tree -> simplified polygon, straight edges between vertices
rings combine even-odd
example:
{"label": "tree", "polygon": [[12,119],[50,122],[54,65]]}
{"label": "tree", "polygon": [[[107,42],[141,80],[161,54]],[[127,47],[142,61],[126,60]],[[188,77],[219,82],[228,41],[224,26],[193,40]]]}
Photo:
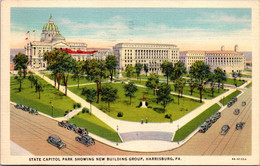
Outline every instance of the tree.
{"label": "tree", "polygon": [[114,55],[110,55],[106,57],[106,67],[108,70],[110,74],[110,80],[112,83],[113,75],[114,71],[117,65],[117,59]]}
{"label": "tree", "polygon": [[44,91],[43,88],[44,87],[42,83],[39,81],[37,81],[36,88],[39,95],[39,100],[40,98],[40,93]]}
{"label": "tree", "polygon": [[137,76],[137,81],[138,79],[138,78],[141,72],[142,68],[142,64],[138,63],[135,65],[135,69]]}
{"label": "tree", "polygon": [[170,77],[172,81],[173,80],[180,78],[183,74],[187,73],[186,72],[186,68],[183,62],[179,61],[178,62],[174,64],[173,71]]}
{"label": "tree", "polygon": [[242,75],[240,71],[240,69],[237,74],[237,76],[239,79],[240,82],[241,80]]}
{"label": "tree", "polygon": [[23,72],[23,76],[25,79],[26,75],[27,65],[28,61],[28,57],[24,54],[20,52],[16,55],[15,56],[13,60],[15,65],[15,69],[18,70],[24,71]]}
{"label": "tree", "polygon": [[168,79],[170,75],[173,71],[173,64],[171,62],[165,61],[161,64],[162,72],[164,73],[167,78],[167,86],[168,84]]}
{"label": "tree", "polygon": [[22,73],[21,69],[18,69],[18,76],[15,76],[15,79],[18,81],[19,85],[19,92],[21,92],[22,88],[22,82],[24,78],[22,77]]}
{"label": "tree", "polygon": [[216,79],[216,77],[215,72],[214,74],[213,72],[209,74],[208,78],[208,82],[210,82],[210,88],[212,96],[213,98],[214,94],[214,90]]}
{"label": "tree", "polygon": [[154,74],[156,73],[151,73],[148,78],[148,81],[146,82],[146,86],[151,89],[153,90],[153,93],[154,95],[157,88],[159,83],[159,79],[158,75]]}
{"label": "tree", "polygon": [[125,69],[127,77],[130,78],[132,76],[133,72],[133,66],[129,65],[127,65],[127,67]]}
{"label": "tree", "polygon": [[130,82],[130,83],[124,85],[125,92],[125,96],[128,97],[130,97],[130,106],[131,104],[131,99],[134,95],[134,94],[138,89],[137,90],[137,86],[134,85],[134,82]]}
{"label": "tree", "polygon": [[115,101],[118,97],[117,94],[118,90],[110,85],[106,85],[102,87],[101,90],[101,101],[103,101],[107,103],[108,103],[108,110],[110,113],[110,103],[115,102]]}
{"label": "tree", "polygon": [[27,73],[29,74],[28,78],[31,83],[31,87],[32,89],[32,85],[34,80],[34,76],[32,72]]}
{"label": "tree", "polygon": [[82,92],[82,96],[83,94],[86,98],[86,101],[90,103],[90,115],[92,111],[92,104],[96,99],[96,95],[97,91],[95,89],[91,89],[83,88]]}
{"label": "tree", "polygon": [[226,80],[226,76],[225,72],[220,68],[218,67],[214,69],[215,77],[216,80],[218,84],[218,94],[220,91],[220,84],[224,82]]}
{"label": "tree", "polygon": [[145,72],[146,72],[146,77],[149,70],[147,63],[146,65],[145,63],[143,67]]}
{"label": "tree", "polygon": [[193,93],[195,87],[197,87],[197,85],[196,81],[192,78],[188,80],[188,84],[189,82],[191,97]]}
{"label": "tree", "polygon": [[102,79],[107,78],[107,70],[106,66],[105,61],[97,61],[96,59],[92,59],[88,61],[88,66],[87,64],[88,70],[87,68],[88,78],[92,80],[96,83],[97,89],[97,94],[96,103],[99,103],[99,98],[101,90],[101,85]]}
{"label": "tree", "polygon": [[232,76],[234,81],[235,86],[237,87],[237,80],[238,74],[236,72],[232,72]]}
{"label": "tree", "polygon": [[162,83],[159,87],[157,93],[157,98],[158,102],[160,102],[164,109],[164,113],[166,110],[166,108],[167,104],[168,104],[173,101],[173,100],[170,95],[171,90],[170,86],[164,83]]}
{"label": "tree", "polygon": [[176,88],[178,92],[178,105],[179,103],[179,99],[181,95],[182,97],[183,89],[184,85],[185,87],[185,81],[186,83],[185,79],[181,78],[183,77],[178,77],[180,78],[176,79],[176,83],[175,81]]}
{"label": "tree", "polygon": [[77,78],[78,85],[78,89],[79,87],[79,81],[82,76],[84,72],[83,67],[85,64],[85,62],[83,61],[76,61],[75,64],[75,66],[73,70],[73,76],[72,77],[75,81]]}
{"label": "tree", "polygon": [[190,68],[190,72],[189,73],[191,77],[195,79],[198,85],[198,88],[200,92],[200,102],[202,102],[202,92],[204,88],[204,83],[208,77],[210,73],[210,69],[209,65],[205,64],[205,62],[201,61],[196,61],[195,64],[194,62]]}

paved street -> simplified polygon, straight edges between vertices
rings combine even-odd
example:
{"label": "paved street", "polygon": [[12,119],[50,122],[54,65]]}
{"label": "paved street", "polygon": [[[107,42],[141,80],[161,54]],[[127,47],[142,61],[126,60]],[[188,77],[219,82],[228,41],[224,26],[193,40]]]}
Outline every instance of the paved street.
{"label": "paved street", "polygon": [[[144,153],[140,152],[130,152],[117,149],[97,141],[94,146],[87,147],[75,141],[76,134],[73,132],[58,126],[56,121],[41,115],[36,116],[23,111],[15,109],[13,105],[11,105],[11,141],[12,141],[26,150],[35,155],[110,155],[251,155],[251,120],[252,101],[251,97],[252,93],[250,88],[243,93],[238,100],[233,106],[222,111],[222,117],[205,133],[197,133],[192,138],[179,148],[161,152]],[[60,136],[63,141],[67,144],[67,148],[60,150],[53,146],[48,144],[46,140],[50,134],[55,134]],[[219,134],[221,126],[227,123],[230,127],[229,132],[224,136]],[[236,122],[244,121],[246,123],[243,130],[235,130]],[[134,146],[140,146],[140,142],[130,141],[125,144],[134,148]],[[152,144],[156,143],[160,146],[164,146],[164,141],[144,141]],[[233,115],[233,110],[238,107],[240,107],[240,115]],[[241,102],[245,100],[248,104],[244,107],[241,106]]]}

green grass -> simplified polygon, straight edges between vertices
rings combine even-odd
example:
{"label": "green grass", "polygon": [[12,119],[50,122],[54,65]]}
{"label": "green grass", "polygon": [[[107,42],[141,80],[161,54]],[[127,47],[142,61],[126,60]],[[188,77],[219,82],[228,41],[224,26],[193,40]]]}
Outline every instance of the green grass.
{"label": "green grass", "polygon": [[[202,104],[197,100],[186,98],[180,98],[180,103],[178,106],[177,102],[178,100],[176,95],[172,95],[174,102],[168,104],[166,108],[166,112],[163,111],[163,107],[159,104],[156,104],[156,97],[151,89],[138,87],[138,91],[135,93],[135,97],[132,98],[132,104],[130,105],[129,97],[125,97],[124,93],[123,84],[116,84],[106,83],[118,89],[118,98],[115,103],[111,103],[110,107],[110,113],[107,109],[107,103],[102,102],[98,103],[92,103],[97,107],[110,116],[119,119],[130,121],[135,121],[140,122],[143,117],[144,120],[147,116],[149,122],[169,122],[169,119],[165,118],[165,114],[172,114],[172,121],[180,118],[189,112],[196,108]],[[82,89],[83,87],[92,88],[96,89],[96,85],[86,85],[79,88],[75,87],[69,87],[69,91],[70,90],[84,99],[86,98],[81,95]],[[143,109],[145,108],[137,108],[143,97],[143,93],[146,93],[146,100],[150,108]],[[123,112],[124,116],[122,117],[117,117],[118,112]],[[104,82],[101,86],[105,86]]]}
{"label": "green grass", "polygon": [[252,82],[251,82],[245,87],[249,88],[252,87]]}
{"label": "green grass", "polygon": [[80,112],[69,120],[70,123],[73,123],[77,125],[77,126],[84,127],[90,132],[114,142],[121,142],[121,140],[119,136],[116,131],[99,119],[94,115],[93,114],[91,115],[87,113],[84,113]]}
{"label": "green grass", "polygon": [[221,108],[218,104],[215,104],[213,105],[203,112],[186,124],[176,131],[176,133],[173,140],[174,142],[181,141],[184,139],[191,133],[196,129],[208,118]]}
{"label": "green grass", "polygon": [[56,117],[64,116],[65,111],[73,109],[73,103],[76,103],[72,99],[66,96],[61,92],[56,89],[38,76],[36,76],[39,80],[45,86],[43,87],[44,91],[40,94],[41,98],[39,100],[38,97],[38,93],[35,93],[35,87],[31,88],[31,83],[26,77],[23,81],[22,86],[22,91],[20,92],[18,91],[19,83],[13,78],[15,77],[11,77],[11,87],[10,85],[11,93],[11,98],[10,100],[14,102],[24,104],[36,109],[39,111],[49,115],[52,115],[52,103],[53,105],[53,116]]}
{"label": "green grass", "polygon": [[229,95],[225,97],[225,98],[220,100],[219,102],[223,104],[224,105],[225,105],[234,97],[240,94],[242,92],[238,90],[237,90],[235,91]]}
{"label": "green grass", "polygon": [[242,77],[252,78],[252,75],[245,74],[241,74]]}
{"label": "green grass", "polygon": [[[232,78],[227,78],[226,82],[225,80],[224,83],[225,84],[235,85],[234,79]],[[243,83],[247,81],[243,80],[241,80],[237,79],[236,82],[237,82],[237,86],[239,86],[243,84]]]}

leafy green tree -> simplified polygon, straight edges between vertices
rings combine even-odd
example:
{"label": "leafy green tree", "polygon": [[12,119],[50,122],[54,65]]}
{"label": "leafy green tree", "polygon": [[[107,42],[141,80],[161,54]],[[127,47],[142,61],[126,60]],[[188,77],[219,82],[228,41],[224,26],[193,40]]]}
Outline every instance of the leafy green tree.
{"label": "leafy green tree", "polygon": [[239,79],[240,82],[241,80],[242,75],[240,71],[238,71],[237,76]]}
{"label": "leafy green tree", "polygon": [[154,73],[151,73],[148,78],[148,81],[146,82],[146,86],[151,89],[153,90],[153,95],[155,95],[155,92],[158,86],[159,82],[159,76]]}
{"label": "leafy green tree", "polygon": [[110,80],[112,83],[113,75],[113,74],[116,68],[117,64],[117,59],[114,55],[110,55],[106,57],[106,67],[108,70],[110,74]]}
{"label": "leafy green tree", "polygon": [[184,78],[180,77],[178,78],[177,78],[175,82],[176,88],[178,92],[178,103],[179,105],[179,100],[180,96],[182,96],[183,91],[183,87],[184,87],[186,82]]}
{"label": "leafy green tree", "polygon": [[186,74],[186,68],[183,62],[179,61],[178,62],[174,64],[173,71],[170,77],[172,81],[173,80],[180,78],[183,74]]}
{"label": "leafy green tree", "polygon": [[142,68],[142,64],[138,63],[136,63],[135,67],[135,71],[137,75],[137,81],[138,79],[138,78],[141,72]]}
{"label": "leafy green tree", "polygon": [[81,79],[84,73],[84,69],[83,68],[85,64],[85,62],[83,61],[76,61],[75,64],[75,66],[73,70],[73,76],[72,77],[75,81],[77,78],[78,85],[78,89],[79,87],[79,83],[80,77]]}
{"label": "leafy green tree", "polygon": [[37,91],[39,95],[39,100],[40,98],[40,93],[44,91],[43,88],[44,87],[42,83],[43,82],[38,81],[36,85]]}
{"label": "leafy green tree", "polygon": [[190,93],[192,97],[192,95],[194,90],[197,86],[197,85],[196,81],[192,78],[188,80],[188,81],[190,88]]}
{"label": "leafy green tree", "polygon": [[86,98],[86,101],[90,103],[90,115],[92,111],[92,104],[96,99],[96,95],[97,91],[95,89],[91,89],[83,88],[82,92],[82,96],[83,94]]}
{"label": "leafy green tree", "polygon": [[218,84],[218,94],[220,91],[220,87],[221,83],[222,83],[226,80],[226,76],[225,72],[220,68],[218,67],[214,69],[215,77],[216,80]]}
{"label": "leafy green tree", "polygon": [[134,71],[133,68],[134,70],[133,66],[129,65],[127,65],[127,67],[125,69],[127,77],[130,78],[132,75]]}
{"label": "leafy green tree", "polygon": [[237,87],[237,80],[238,74],[236,72],[232,72],[232,76],[234,81],[235,86]]}
{"label": "leafy green tree", "polygon": [[20,52],[16,55],[15,56],[13,60],[15,65],[15,69],[18,70],[24,71],[23,72],[23,76],[25,79],[26,75],[27,65],[28,61],[28,57],[24,54]]}
{"label": "leafy green tree", "polygon": [[33,72],[28,72],[29,75],[28,78],[31,83],[31,89],[33,84],[34,78]]}
{"label": "leafy green tree", "polygon": [[117,94],[118,90],[110,85],[104,85],[106,86],[102,86],[101,91],[101,101],[103,101],[107,103],[108,103],[108,110],[110,113],[110,103],[116,102],[114,101],[118,98]]}
{"label": "leafy green tree", "polygon": [[19,92],[21,92],[22,88],[22,82],[24,78],[22,77],[22,73],[21,69],[18,69],[18,76],[15,76],[15,79],[18,81],[19,85]]}
{"label": "leafy green tree", "polygon": [[143,67],[145,72],[146,72],[146,77],[149,70],[147,63],[146,65],[145,63]]}
{"label": "leafy green tree", "polygon": [[92,59],[88,61],[88,67],[87,72],[88,70],[87,74],[88,72],[88,78],[92,80],[96,83],[97,87],[97,94],[96,103],[99,103],[99,98],[101,90],[101,85],[102,79],[107,78],[107,70],[106,66],[105,61],[97,61],[96,59]]}
{"label": "leafy green tree", "polygon": [[173,100],[170,95],[171,90],[170,86],[164,83],[162,83],[159,87],[157,93],[157,98],[158,102],[160,102],[164,109],[164,113],[166,110],[166,108],[167,104],[168,104],[173,101]]}
{"label": "leafy green tree", "polygon": [[195,61],[197,62],[193,63],[191,67],[190,66],[190,70],[189,73],[191,77],[195,79],[198,85],[198,88],[200,92],[200,102],[202,102],[202,94],[203,96],[202,92],[204,88],[204,84],[208,77],[210,73],[210,69],[209,65],[205,64],[205,62],[201,61]]}
{"label": "leafy green tree", "polygon": [[134,85],[134,82],[130,82],[130,83],[124,85],[125,92],[125,96],[128,97],[130,97],[130,106],[131,104],[131,99],[134,95],[134,94],[138,89],[137,90],[137,86]]}
{"label": "leafy green tree", "polygon": [[167,86],[168,84],[168,80],[170,75],[173,71],[173,66],[172,62],[164,61],[161,65],[162,71],[165,75],[167,78]]}

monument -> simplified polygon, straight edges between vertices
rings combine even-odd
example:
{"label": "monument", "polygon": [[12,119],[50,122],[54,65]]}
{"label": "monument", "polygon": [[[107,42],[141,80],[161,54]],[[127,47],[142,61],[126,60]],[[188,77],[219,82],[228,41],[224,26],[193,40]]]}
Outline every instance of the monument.
{"label": "monument", "polygon": [[145,100],[145,94],[143,92],[143,99],[141,103],[139,104],[141,105],[140,108],[147,108],[147,102]]}

